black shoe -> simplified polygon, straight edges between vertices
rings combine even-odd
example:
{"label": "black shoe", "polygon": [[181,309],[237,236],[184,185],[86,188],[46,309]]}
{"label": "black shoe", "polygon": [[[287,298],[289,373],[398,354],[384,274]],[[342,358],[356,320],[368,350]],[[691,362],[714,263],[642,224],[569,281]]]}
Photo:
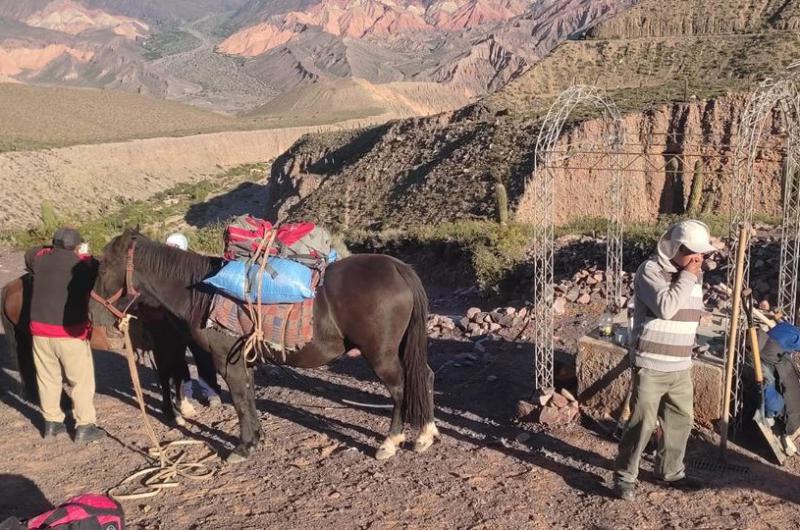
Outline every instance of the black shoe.
{"label": "black shoe", "polygon": [[76,429],[75,442],[78,443],[87,444],[101,439],[107,436],[105,431],[92,424],[78,426]]}
{"label": "black shoe", "polygon": [[635,483],[626,482],[621,480],[615,480],[613,490],[615,495],[620,499],[630,501],[634,499]]}
{"label": "black shoe", "polygon": [[695,491],[702,490],[705,486],[704,482],[698,478],[689,476],[686,476],[680,479],[671,481],[664,481],[664,484],[669,487],[679,489],[685,491]]}
{"label": "black shoe", "polygon": [[64,423],[60,422],[55,422],[45,421],[43,433],[43,438],[47,439],[49,438],[53,438],[60,434],[65,432],[66,430]]}

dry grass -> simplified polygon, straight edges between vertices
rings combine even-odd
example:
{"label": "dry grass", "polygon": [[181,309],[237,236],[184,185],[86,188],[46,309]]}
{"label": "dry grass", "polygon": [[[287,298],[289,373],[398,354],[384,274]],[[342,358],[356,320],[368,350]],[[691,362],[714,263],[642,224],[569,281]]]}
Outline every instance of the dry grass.
{"label": "dry grass", "polygon": [[235,117],[220,114],[178,103],[119,91],[35,86],[0,83],[0,152],[41,149],[83,144],[94,144],[148,138],[189,136],[197,134],[230,131],[269,129],[330,124],[351,119],[363,118],[380,112],[343,113],[333,108],[306,115]]}

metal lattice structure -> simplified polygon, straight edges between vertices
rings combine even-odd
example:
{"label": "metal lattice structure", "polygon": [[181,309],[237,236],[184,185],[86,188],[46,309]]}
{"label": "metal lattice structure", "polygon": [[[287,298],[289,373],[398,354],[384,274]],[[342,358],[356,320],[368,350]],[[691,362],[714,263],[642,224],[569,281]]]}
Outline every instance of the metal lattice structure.
{"label": "metal lattice structure", "polygon": [[[608,123],[609,136],[602,139],[607,150],[620,151],[624,139],[623,123],[616,105],[608,99],[602,90],[594,86],[576,85],[562,92],[551,106],[544,120],[537,139],[535,165],[531,179],[526,184],[526,191],[530,191],[532,196],[532,222],[534,243],[533,268],[534,272],[533,293],[533,336],[535,352],[535,383],[537,389],[553,387],[554,267],[554,233],[555,169],[576,153],[569,148],[557,148],[566,122],[578,106],[588,106],[602,112]],[[607,274],[607,294],[610,305],[619,304],[622,296],[622,245],[624,210],[622,200],[622,170],[613,171],[613,177],[609,189],[611,204],[608,227]]]}
{"label": "metal lattice structure", "polygon": [[[797,322],[798,267],[800,263],[800,177],[797,164],[800,159],[798,131],[800,127],[800,95],[796,84],[798,71],[790,68],[785,75],[779,78],[765,80],[749,99],[742,115],[736,150],[736,162],[732,183],[730,229],[731,255],[735,256],[739,248],[738,228],[741,224],[752,225],[754,214],[755,186],[755,165],[761,149],[760,142],[768,127],[772,125],[777,110],[785,122],[787,141],[784,164],[783,209],[782,234],[779,279],[778,309],[792,322]],[[741,419],[742,401],[742,371],[745,361],[745,326],[740,324],[736,352],[725,352],[725,355],[735,355],[732,400],[730,404],[737,427]],[[748,240],[745,255],[744,286],[748,287],[750,283],[750,245]],[[728,267],[728,284],[732,293],[734,268]]]}

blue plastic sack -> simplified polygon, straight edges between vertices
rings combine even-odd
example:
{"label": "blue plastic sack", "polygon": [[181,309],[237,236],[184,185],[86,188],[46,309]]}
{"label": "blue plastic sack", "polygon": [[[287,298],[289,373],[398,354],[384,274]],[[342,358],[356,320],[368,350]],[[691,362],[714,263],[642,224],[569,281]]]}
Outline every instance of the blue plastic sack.
{"label": "blue plastic sack", "polygon": [[767,417],[774,417],[782,415],[785,407],[785,402],[783,397],[777,389],[774,384],[772,384],[765,387],[764,391],[765,411]]}
{"label": "blue plastic sack", "polygon": [[[269,266],[264,270],[262,285],[262,304],[289,303],[296,303],[315,296],[311,286],[312,282],[312,270],[305,266],[293,261],[277,257],[271,257],[268,261]],[[248,269],[247,264],[239,260],[228,262],[215,276],[205,279],[204,283],[209,284],[237,300],[258,302],[258,276],[260,265],[254,264]],[[246,284],[250,286],[249,292],[245,293]],[[244,275],[247,274],[247,282]]]}
{"label": "blue plastic sack", "polygon": [[777,343],[783,351],[795,351],[800,350],[800,328],[792,325],[786,322],[780,322],[766,333],[770,338]]}

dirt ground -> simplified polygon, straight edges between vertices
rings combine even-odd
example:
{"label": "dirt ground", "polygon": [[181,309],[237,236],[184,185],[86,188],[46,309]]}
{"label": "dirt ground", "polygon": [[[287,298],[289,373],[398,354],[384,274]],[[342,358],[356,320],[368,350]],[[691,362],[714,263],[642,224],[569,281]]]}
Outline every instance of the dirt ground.
{"label": "dirt ground", "polygon": [[[266,441],[248,462],[233,466],[212,462],[217,474],[209,481],[187,482],[152,499],[124,503],[130,528],[365,529],[424,528],[524,529],[565,528],[621,529],[626,528],[796,528],[800,523],[799,459],[782,468],[769,464],[757,438],[749,444],[759,455],[735,446],[728,462],[748,468],[746,473],[713,470],[697,472],[709,482],[706,491],[690,494],[665,489],[654,484],[651,462],[645,460],[636,502],[614,500],[609,491],[616,446],[603,428],[585,413],[581,423],[553,431],[512,422],[515,402],[531,393],[532,353],[528,343],[485,342],[486,352],[475,349],[471,341],[431,340],[430,362],[436,373],[437,418],[443,439],[422,455],[403,449],[391,461],[379,462],[372,457],[389,425],[388,410],[344,405],[341,400],[388,404],[387,394],[362,359],[347,358],[319,370],[283,370],[267,366],[256,371],[257,401]],[[75,446],[66,436],[47,443],[39,437],[39,411],[10,391],[16,373],[0,368],[0,519],[11,514],[28,517],[83,491],[105,491],[148,462],[139,451],[147,446],[123,356],[98,350],[96,357],[98,423],[110,434],[107,439],[86,447]],[[222,409],[203,408],[185,429],[173,429],[161,423],[157,409],[159,401],[152,370],[141,367],[143,383],[158,435],[169,440],[187,437],[206,441],[224,456],[233,447],[238,423],[226,392]],[[688,459],[716,463],[717,450],[709,433],[697,433],[690,442]],[[560,320],[558,334],[571,352],[587,318],[579,315]],[[456,314],[467,302],[431,289],[433,311]],[[0,282],[4,283],[20,270],[20,254],[0,252]]]}

